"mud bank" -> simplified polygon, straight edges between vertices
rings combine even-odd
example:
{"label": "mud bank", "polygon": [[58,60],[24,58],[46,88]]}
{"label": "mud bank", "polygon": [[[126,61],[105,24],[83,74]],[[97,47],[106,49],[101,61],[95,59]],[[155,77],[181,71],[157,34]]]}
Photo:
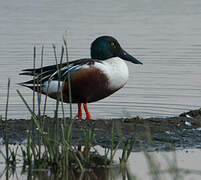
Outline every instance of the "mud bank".
{"label": "mud bank", "polygon": [[[175,117],[161,118],[148,118],[144,119],[139,117],[129,118],[112,119],[90,120],[75,120],[73,127],[72,136],[73,144],[76,145],[84,143],[84,132],[91,130],[93,131],[95,136],[94,141],[94,145],[100,145],[106,147],[111,145],[112,129],[114,130],[115,134],[115,144],[118,144],[119,141],[125,142],[133,137],[135,138],[135,145],[133,151],[140,151],[143,149],[150,151],[164,150],[166,151],[171,150],[173,146],[177,149],[194,148],[201,148],[201,109],[197,110],[193,110],[179,115]],[[13,120],[11,119],[7,121],[7,129],[6,129],[10,144],[26,144],[27,130],[31,130],[32,124],[31,120],[23,119]],[[48,117],[44,117],[43,122],[45,128],[43,132],[47,132],[47,128],[53,128],[56,122],[56,119]],[[0,143],[4,143],[5,129],[5,121],[0,120],[0,133],[1,141]],[[65,119],[67,124],[71,124],[69,118]],[[59,119],[59,123],[61,123],[61,119]],[[36,141],[38,132],[36,134]]]}

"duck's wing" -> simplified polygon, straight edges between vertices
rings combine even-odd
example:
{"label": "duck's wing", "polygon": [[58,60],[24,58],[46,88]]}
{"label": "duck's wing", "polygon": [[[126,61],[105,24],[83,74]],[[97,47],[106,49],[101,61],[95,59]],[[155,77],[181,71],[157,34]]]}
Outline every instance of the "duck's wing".
{"label": "duck's wing", "polygon": [[56,65],[51,65],[35,69],[25,69],[21,71],[24,71],[19,74],[22,75],[27,75],[34,76],[35,78],[29,81],[27,81],[19,84],[25,86],[28,84],[42,84],[46,81],[50,80],[54,80],[65,81],[67,78],[69,73],[71,73],[77,71],[83,67],[83,65],[92,65],[96,62],[101,62],[101,61],[93,59],[87,58],[83,59],[81,59],[69,62],[69,66],[67,66],[67,63],[64,63]]}

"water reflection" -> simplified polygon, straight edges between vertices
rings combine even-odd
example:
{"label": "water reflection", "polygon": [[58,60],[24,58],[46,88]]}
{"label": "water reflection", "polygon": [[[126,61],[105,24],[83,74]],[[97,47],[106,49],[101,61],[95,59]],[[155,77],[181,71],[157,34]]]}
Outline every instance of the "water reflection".
{"label": "water reflection", "polygon": [[[200,159],[198,158],[201,154],[200,150],[191,149],[191,150],[180,151],[172,152],[148,152],[132,153],[129,159],[128,166],[124,164],[115,165],[111,167],[105,167],[93,168],[82,173],[78,170],[68,170],[63,174],[56,174],[46,169],[38,169],[40,170],[30,168],[24,169],[19,167],[15,168],[8,168],[7,170],[3,164],[0,165],[1,170],[0,173],[0,179],[13,180],[33,180],[31,179],[40,180],[50,180],[59,179],[64,180],[68,179],[73,180],[120,180],[133,179],[131,180],[140,179],[153,179],[157,177],[157,179],[174,179],[179,177],[186,180],[191,179],[200,179],[201,175],[200,164]],[[120,158],[119,157],[119,151],[118,149],[116,159]]]}
{"label": "water reflection", "polygon": [[2,174],[0,174],[0,178],[8,180],[12,179],[15,180],[19,179],[21,180],[25,179],[32,180],[30,179],[41,180],[53,180],[57,179],[64,180],[68,179],[73,180],[104,180],[129,179],[127,178],[132,176],[131,175],[128,171],[127,166],[122,164],[123,165],[114,165],[110,167],[102,167],[92,168],[87,170],[83,172],[81,172],[77,169],[69,169],[64,173],[59,174],[57,173],[51,172],[50,170],[46,169],[35,169],[30,167],[29,169],[23,168],[19,168],[19,167],[15,169],[9,168],[2,169]]}

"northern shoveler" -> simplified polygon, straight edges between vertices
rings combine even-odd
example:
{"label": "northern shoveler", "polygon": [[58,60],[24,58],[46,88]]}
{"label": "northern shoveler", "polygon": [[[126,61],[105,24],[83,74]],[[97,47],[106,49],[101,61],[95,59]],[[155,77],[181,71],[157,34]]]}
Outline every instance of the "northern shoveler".
{"label": "northern shoveler", "polygon": [[40,68],[35,69],[24,69],[21,75],[30,75],[35,76],[35,82],[37,82],[39,87],[35,88],[33,87],[34,79],[20,84],[34,90],[40,90],[44,94],[46,94],[53,99],[57,99],[57,95],[58,87],[62,87],[63,102],[69,103],[68,76],[70,72],[71,85],[72,103],[78,103],[78,119],[82,119],[82,112],[81,105],[83,104],[84,109],[86,114],[86,119],[92,119],[90,114],[88,110],[87,103],[95,102],[109,96],[124,86],[127,82],[129,73],[128,68],[124,60],[129,61],[136,64],[142,64],[142,63],[122,49],[120,45],[116,39],[110,36],[101,36],[94,40],[91,45],[91,58],[77,60],[69,62],[69,66],[67,68],[67,63],[63,63],[59,65],[60,69],[58,73],[57,65],[52,65]]}

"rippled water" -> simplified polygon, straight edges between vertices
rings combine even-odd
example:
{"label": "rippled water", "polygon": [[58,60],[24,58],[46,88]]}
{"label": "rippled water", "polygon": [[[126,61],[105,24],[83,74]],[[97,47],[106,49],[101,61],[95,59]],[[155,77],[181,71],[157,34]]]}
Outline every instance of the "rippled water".
{"label": "rippled water", "polygon": [[[170,1],[157,0],[111,1],[104,0],[95,2],[91,0],[83,1],[78,1],[28,0],[30,1],[21,0],[20,2],[8,1],[2,1],[0,8],[0,83],[0,115],[4,115],[6,99],[7,83],[9,77],[11,80],[11,85],[8,118],[26,118],[30,116],[23,103],[17,94],[15,89],[19,89],[31,105],[32,101],[32,91],[16,84],[28,79],[18,75],[21,69],[32,67],[33,61],[33,46],[36,45],[37,49],[37,66],[40,66],[40,52],[43,44],[45,47],[44,65],[55,63],[52,47],[52,43],[56,44],[59,56],[63,35],[67,30],[68,38],[69,58],[72,60],[85,57],[89,57],[89,51],[90,43],[97,37],[104,34],[113,36],[118,39],[122,46],[128,51],[145,64],[142,66],[129,64],[130,76],[127,85],[122,89],[113,95],[101,101],[89,105],[93,117],[98,118],[127,117],[139,115],[144,117],[155,116],[169,116],[178,114],[181,112],[200,107],[201,105],[201,24],[200,25],[201,13],[200,9],[201,5],[201,0],[168,0]],[[47,114],[52,115],[55,108],[55,101],[48,99]],[[68,110],[68,106],[66,106],[66,113]],[[73,111],[76,112],[76,106]]]}
{"label": "rippled water", "polygon": [[[71,169],[67,169],[66,173],[61,174],[55,173],[49,169],[40,169],[37,167],[32,169],[27,168],[30,166],[23,166],[23,161],[22,156],[17,156],[17,164],[15,168],[6,168],[5,162],[4,158],[0,159],[1,179],[18,180],[36,179],[39,180],[48,180],[61,179],[59,180],[71,179],[96,179],[106,179],[110,180],[113,179],[117,180],[128,179],[143,179],[150,180],[155,178],[170,180],[174,179],[193,180],[200,180],[201,176],[200,163],[200,158],[198,158],[201,154],[200,150],[194,149],[189,149],[185,150],[181,150],[170,152],[151,152],[147,153],[143,152],[131,152],[126,167],[124,163],[119,166],[119,161],[122,157],[122,150],[118,150],[115,152],[114,161],[116,163],[111,166],[107,167],[103,167],[91,168],[90,171],[85,170],[81,175],[81,171],[79,171],[78,168],[71,172]],[[105,155],[105,149],[96,145],[95,148],[101,155]],[[4,146],[0,146],[2,151],[5,153]],[[11,146],[11,149],[15,150],[17,148]],[[18,151],[16,152],[21,153],[18,147]],[[72,175],[73,178],[69,175]]]}

